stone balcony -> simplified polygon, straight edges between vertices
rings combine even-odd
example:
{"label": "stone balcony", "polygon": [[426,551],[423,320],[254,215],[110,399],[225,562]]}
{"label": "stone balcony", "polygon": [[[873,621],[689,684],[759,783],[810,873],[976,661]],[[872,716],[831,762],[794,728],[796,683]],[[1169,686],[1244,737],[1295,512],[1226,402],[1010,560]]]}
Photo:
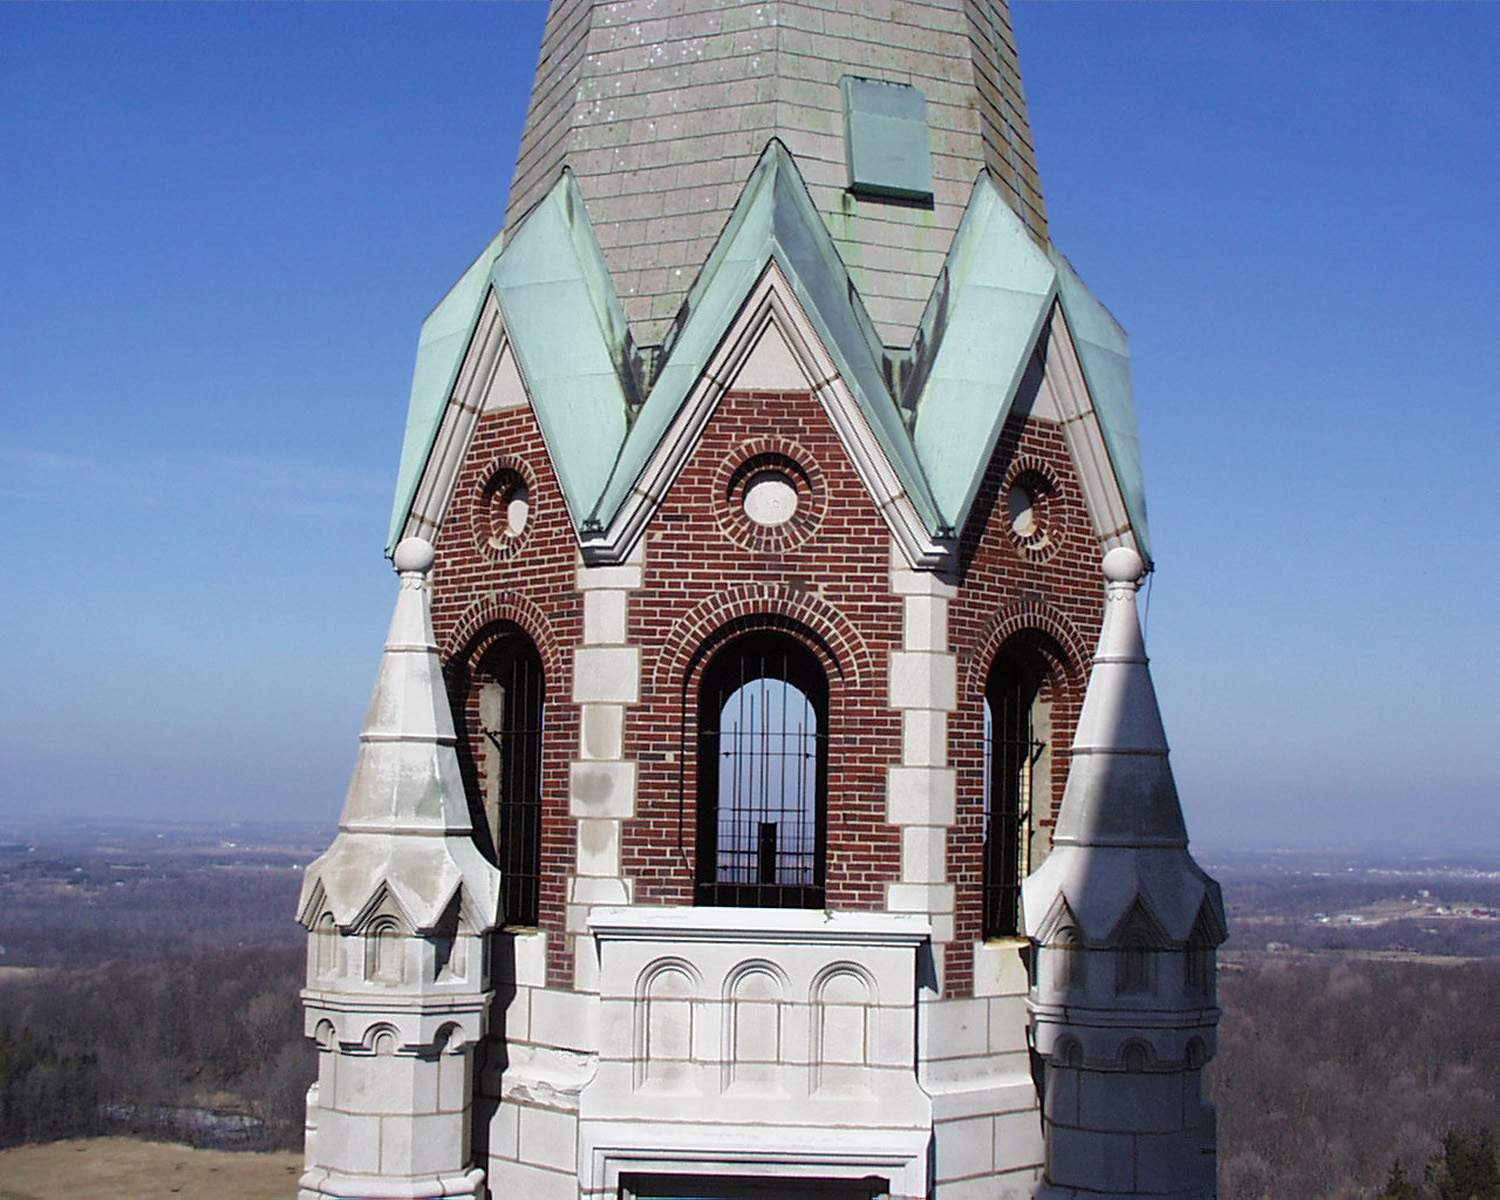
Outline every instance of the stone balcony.
{"label": "stone balcony", "polygon": [[925,1196],[932,1102],[916,1080],[919,963],[931,933],[926,918],[907,914],[631,906],[594,909],[588,924],[599,956],[598,1069],[580,1093],[579,1163],[583,1193],[616,1195],[621,1175],[803,1175],[809,1178],[886,1179],[892,1196]]}

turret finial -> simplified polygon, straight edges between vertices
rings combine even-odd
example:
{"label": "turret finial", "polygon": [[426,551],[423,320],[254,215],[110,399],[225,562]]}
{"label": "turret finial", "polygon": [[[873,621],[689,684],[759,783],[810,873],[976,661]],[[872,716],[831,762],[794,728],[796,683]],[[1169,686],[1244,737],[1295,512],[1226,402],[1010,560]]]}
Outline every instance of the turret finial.
{"label": "turret finial", "polygon": [[435,559],[435,552],[431,543],[419,537],[409,537],[402,540],[396,547],[393,554],[393,563],[397,571],[402,574],[414,573],[425,575],[430,571]]}

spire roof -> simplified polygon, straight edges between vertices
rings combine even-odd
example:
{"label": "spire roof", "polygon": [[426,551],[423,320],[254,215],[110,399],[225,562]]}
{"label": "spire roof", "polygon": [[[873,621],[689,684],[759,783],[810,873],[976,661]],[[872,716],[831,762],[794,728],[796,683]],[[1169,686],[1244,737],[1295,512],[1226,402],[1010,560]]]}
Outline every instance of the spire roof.
{"label": "spire roof", "polygon": [[[840,11],[810,0],[763,0],[754,4],[641,0],[554,0],[550,8],[504,225],[512,231],[552,188],[564,166],[572,170],[593,217],[608,269],[637,343],[659,345],[736,201],[743,182],[769,139],[780,138],[794,158],[885,343],[908,344],[962,214],[974,175],[986,169],[1037,240],[1046,242],[1046,219],[1006,0],[919,0]],[[912,85],[925,97],[933,190],[930,206],[851,194],[841,80],[849,77]]]}
{"label": "spire roof", "polygon": [[1168,749],[1136,611],[1136,590],[1146,567],[1139,555],[1127,547],[1117,547],[1103,557],[1107,589],[1103,626],[1073,744],[1068,776],[1049,855],[1023,886],[1023,907],[1028,935],[1041,941],[1054,913],[1066,907],[1089,940],[1103,945],[1119,939],[1132,913],[1144,910],[1169,942],[1185,943],[1202,933],[1205,909],[1215,942],[1223,940],[1225,925],[1219,887],[1188,854],[1186,829],[1168,757]]}
{"label": "spire roof", "polygon": [[342,928],[357,926],[388,897],[418,931],[435,928],[456,899],[474,929],[491,928],[498,920],[500,874],[476,849],[456,752],[456,737],[432,627],[428,579],[434,552],[427,542],[411,537],[396,547],[395,564],[401,581],[377,679],[360,738],[360,748],[333,844],[305,873],[298,918],[309,927],[326,908]]}

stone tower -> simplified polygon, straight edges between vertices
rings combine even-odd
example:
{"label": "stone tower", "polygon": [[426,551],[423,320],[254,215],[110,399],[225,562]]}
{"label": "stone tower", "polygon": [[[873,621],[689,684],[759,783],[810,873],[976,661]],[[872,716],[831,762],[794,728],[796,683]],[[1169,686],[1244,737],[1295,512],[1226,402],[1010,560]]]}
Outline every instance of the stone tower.
{"label": "stone tower", "polygon": [[1135,590],[1145,567],[1136,553],[1122,546],[1105,555],[1106,610],[1050,856],[1023,885],[1027,931],[1036,947],[1031,991],[1032,1045],[1042,1064],[1047,1155],[1045,1200],[1102,1196],[1215,1196],[1215,1110],[1202,1099],[1201,1075],[1216,1046],[1215,953],[1227,934],[1220,890],[1191,856],[1135,608]]}
{"label": "stone tower", "polygon": [[[1049,861],[1060,802],[1092,750],[1075,736],[1105,608],[1095,574],[1104,553],[1150,558],[1125,334],[1049,240],[1006,6],[994,0],[864,3],[562,0],[552,5],[504,228],[441,300],[422,327],[388,546],[416,594],[430,545],[433,728],[451,711],[455,741],[422,794],[443,810],[441,837],[400,826],[393,845],[446,847],[465,878],[460,931],[488,947],[483,977],[465,976],[462,1039],[406,1033],[388,1043],[416,1067],[475,1046],[471,1111],[413,1081],[412,1113],[442,1132],[441,1188],[424,1192],[399,1160],[383,1195],[471,1194],[481,1170],[491,1195],[541,1200],[808,1192],[852,1198],[1030,1197],[1047,1159],[1027,1010],[1032,906],[1021,881]],[[367,1065],[350,1012],[429,1011],[443,990],[416,961],[443,931],[431,906],[393,919],[415,958],[401,981],[372,976],[353,952],[307,997],[328,1068]],[[427,868],[358,851],[365,820],[350,818],[331,855],[359,867],[315,866],[302,915],[316,932],[339,879],[332,945],[367,936],[373,889]],[[369,1126],[325,1080],[313,1105],[323,1195],[350,1184]],[[1115,1137],[1115,1126],[1074,1124],[1070,1131]],[[399,1133],[399,1112],[367,1110]],[[1198,1142],[1182,1177],[1200,1178]]]}
{"label": "stone tower", "polygon": [[498,923],[500,875],[474,846],[455,753],[455,735],[433,638],[426,577],[434,559],[430,545],[413,538],[397,546],[398,598],[361,740],[360,752],[333,845],[306,872],[298,916],[310,935],[305,1003],[307,1032],[317,1042],[319,1070],[308,1100],[308,1137],[299,1197],[484,1196],[483,1170],[476,1166],[471,1133],[474,1048],[486,1032],[491,998],[484,936]]}

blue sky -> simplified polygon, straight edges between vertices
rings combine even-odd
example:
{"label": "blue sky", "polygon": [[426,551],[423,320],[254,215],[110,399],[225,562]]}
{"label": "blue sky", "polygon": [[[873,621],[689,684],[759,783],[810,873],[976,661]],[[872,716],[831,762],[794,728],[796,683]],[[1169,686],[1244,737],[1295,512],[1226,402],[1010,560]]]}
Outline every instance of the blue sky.
{"label": "blue sky", "polygon": [[[423,314],[500,224],[544,12],[537,4],[354,6],[0,6],[0,473],[12,568],[0,735],[0,815],[334,817],[341,799],[394,590],[382,548],[417,330]],[[1149,642],[1189,823],[1200,844],[1356,843],[1500,849],[1500,725],[1495,697],[1500,344],[1497,253],[1500,8],[1490,5],[1019,4],[1014,17],[1054,238],[1132,333],[1157,570],[1149,597]]]}

